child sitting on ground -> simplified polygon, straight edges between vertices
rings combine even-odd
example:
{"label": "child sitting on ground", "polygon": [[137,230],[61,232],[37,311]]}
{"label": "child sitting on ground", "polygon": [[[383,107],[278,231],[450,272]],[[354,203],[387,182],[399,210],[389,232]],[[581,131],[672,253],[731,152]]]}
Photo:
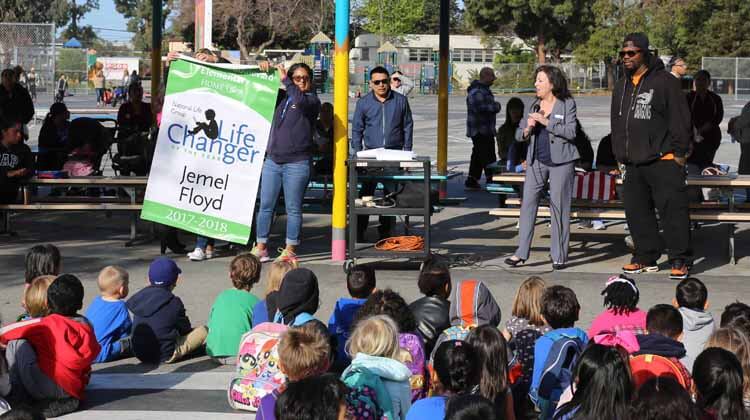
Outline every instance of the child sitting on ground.
{"label": "child sitting on ground", "polygon": [[54,280],[56,276],[50,275],[43,275],[34,279],[24,293],[24,299],[22,304],[26,310],[26,314],[19,319],[19,321],[42,317],[48,315],[47,292],[49,286]]}
{"label": "child sitting on ground", "polygon": [[234,287],[224,291],[216,298],[210,312],[208,322],[208,335],[206,341],[206,350],[208,355],[221,364],[235,364],[240,341],[243,335],[252,329],[253,323],[253,309],[259,300],[250,290],[259,281],[261,272],[261,264],[257,257],[249,253],[237,256],[231,261],[229,276]]}
{"label": "child sitting on ground", "polygon": [[355,315],[359,309],[376,289],[376,277],[374,269],[368,266],[363,265],[352,268],[347,275],[347,288],[351,298],[340,298],[336,303],[328,323],[328,329],[330,333],[335,339],[337,343],[342,343],[338,347],[336,354],[336,362],[346,364],[350,361],[344,349],[344,344],[348,340]]}
{"label": "child sitting on ground", "polygon": [[376,315],[357,322],[350,338],[346,345],[347,352],[353,359],[351,365],[342,373],[342,380],[349,385],[350,374],[363,370],[379,377],[383,384],[388,395],[377,394],[377,403],[388,419],[399,420],[404,420],[411,406],[410,378],[411,372],[403,362],[408,355],[399,347],[398,327],[392,319],[386,315]]}
{"label": "child sitting on ground", "polygon": [[636,336],[640,349],[632,354],[630,362],[633,381],[636,388],[652,377],[667,373],[675,377],[685,389],[692,393],[693,386],[690,373],[679,360],[685,356],[686,352],[684,345],[680,341],[683,335],[683,324],[680,312],[671,305],[663,304],[657,304],[648,311],[646,323],[647,334]]}
{"label": "child sitting on ground", "polygon": [[437,256],[432,256],[423,263],[419,273],[418,286],[420,291],[424,296],[408,305],[417,323],[417,329],[419,333],[425,340],[425,354],[431,354],[439,335],[446,329],[450,327],[450,303],[449,299],[452,289],[449,265]]}
{"label": "child sitting on ground", "polygon": [[60,273],[61,261],[60,253],[58,248],[51,244],[45,244],[43,245],[37,245],[31,248],[27,253],[25,257],[25,288],[28,288],[32,281],[36,278],[43,275],[51,275],[56,277]]}
{"label": "child sitting on ground", "polygon": [[67,273],[56,278],[48,288],[47,299],[50,315],[9,325],[0,331],[0,344],[6,346],[5,355],[9,367],[13,400],[35,402],[47,417],[56,417],[76,410],[84,396],[84,390],[90,379],[91,365],[100,350],[93,329],[87,320],[77,313],[82,307],[84,294],[83,286],[78,278]]}
{"label": "child sitting on ground", "polygon": [[607,309],[595,318],[588,332],[590,338],[602,333],[616,333],[622,331],[629,331],[635,334],[644,334],[646,327],[646,313],[637,307],[639,300],[639,291],[634,280],[623,275],[617,275],[609,278],[600,294],[604,296],[604,305]]}
{"label": "child sitting on ground", "polygon": [[479,369],[478,374],[478,393],[493,402],[497,412],[502,414],[505,419],[515,419],[515,415],[513,395],[511,389],[508,356],[508,348],[505,338],[498,329],[487,325],[474,328],[465,341],[474,348]]}
{"label": "child sitting on ground", "polygon": [[253,309],[253,320],[255,325],[265,322],[271,322],[273,319],[278,308],[277,305],[278,292],[281,286],[284,276],[290,271],[298,267],[297,261],[287,260],[279,260],[272,263],[266,279],[267,286],[266,287],[265,299],[258,302]]}
{"label": "child sitting on ground", "polygon": [[284,277],[278,295],[277,302],[278,310],[273,318],[274,322],[290,326],[300,326],[310,321],[316,320],[313,316],[319,307],[319,291],[317,278],[311,270],[304,268],[298,268],[288,272]]}
{"label": "child sitting on ground", "polygon": [[419,420],[423,419],[438,420],[444,419],[446,403],[449,398],[459,395],[471,394],[474,388],[479,384],[480,368],[478,364],[478,356],[472,346],[466,342],[455,340],[449,340],[442,343],[436,351],[431,381],[434,396],[416,401],[409,410],[406,420]]}
{"label": "child sitting on ground", "polygon": [[511,317],[507,322],[503,334],[508,341],[516,337],[519,332],[527,329],[531,329],[543,334],[550,331],[550,327],[545,323],[541,313],[541,306],[542,297],[546,287],[546,283],[541,277],[535,276],[531,276],[524,280],[517,290],[513,301]]}
{"label": "child sitting on ground", "polygon": [[681,340],[685,347],[686,355],[680,360],[690,372],[696,357],[703,351],[705,344],[715,329],[714,317],[708,311],[708,291],[703,282],[695,278],[689,278],[681,281],[676,288],[676,296],[673,303],[678,309],[682,316],[683,326],[683,336]]}
{"label": "child sitting on ground", "polygon": [[575,322],[579,320],[580,307],[576,294],[572,289],[558,285],[547,287],[542,298],[542,315],[552,329],[537,340],[534,347],[534,364],[529,394],[533,400],[542,411],[541,419],[551,418],[561,393],[570,384],[562,384],[544,392],[549,394],[550,398],[541,398],[539,393],[543,375],[547,369],[548,356],[558,340],[573,340],[579,344],[580,350],[587,344],[588,338],[584,331],[575,327]]}
{"label": "child sitting on ground", "polygon": [[[279,344],[279,368],[287,377],[290,384],[307,378],[325,373],[331,365],[331,349],[328,338],[319,328],[319,324],[310,322],[300,327],[291,328],[283,335]],[[284,386],[261,398],[260,407],[256,415],[256,420],[275,420],[274,409],[278,398],[284,391]]]}
{"label": "child sitting on ground", "polygon": [[129,292],[129,274],[124,268],[117,266],[106,266],[99,274],[97,281],[101,295],[96,297],[86,311],[86,316],[93,326],[98,341],[101,346],[101,350],[94,363],[102,363],[119,359],[130,355],[130,337],[132,324],[125,300]]}
{"label": "child sitting on ground", "polygon": [[173,292],[180,275],[181,271],[174,261],[164,256],[156,259],[150,264],[148,274],[149,286],[141,290],[128,300],[127,306],[134,315],[133,323],[132,350],[135,356],[143,363],[158,364],[162,362],[173,363],[196,351],[206,342],[207,330],[203,325],[193,329],[182,302]]}
{"label": "child sitting on ground", "polygon": [[362,320],[375,315],[386,315],[396,322],[399,335],[399,346],[408,355],[404,362],[411,372],[410,384],[413,402],[424,397],[428,389],[429,377],[426,373],[426,358],[423,340],[417,333],[415,320],[410,310],[402,296],[390,289],[376,291],[369,297],[356,314],[354,321],[355,325]]}
{"label": "child sitting on ground", "polygon": [[329,420],[348,419],[347,412],[347,395],[349,391],[341,381],[333,375],[313,376],[290,384],[285,392],[281,395],[275,408],[276,418],[280,420],[295,420],[304,419]]}

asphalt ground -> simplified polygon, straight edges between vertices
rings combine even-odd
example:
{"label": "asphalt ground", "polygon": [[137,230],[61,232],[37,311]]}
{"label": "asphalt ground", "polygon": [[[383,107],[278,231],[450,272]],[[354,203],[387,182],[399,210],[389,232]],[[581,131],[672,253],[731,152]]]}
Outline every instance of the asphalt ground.
{"label": "asphalt ground", "polygon": [[[571,265],[567,270],[551,272],[548,255],[549,232],[544,222],[538,225],[531,259],[525,268],[513,271],[502,267],[502,259],[513,251],[517,243],[515,220],[490,217],[486,212],[497,205],[496,197],[484,192],[463,192],[463,178],[459,177],[449,183],[449,196],[468,198],[461,206],[447,207],[435,215],[431,224],[434,250],[451,259],[456,265],[452,272],[453,281],[472,278],[485,281],[503,310],[503,321],[508,320],[515,289],[530,274],[539,274],[550,284],[563,284],[574,289],[582,306],[579,326],[587,328],[594,316],[602,310],[601,290],[605,281],[630,257],[622,239],[626,234],[622,224],[609,226],[607,230],[573,229],[571,240]],[[0,236],[0,316],[4,324],[13,321],[20,312],[20,299],[23,288],[23,257],[28,248],[39,243],[51,242],[59,246],[63,256],[63,271],[79,275],[86,289],[85,306],[97,295],[96,276],[101,267],[111,264],[123,265],[131,274],[131,295],[146,285],[146,273],[149,262],[159,254],[158,242],[151,241],[134,247],[123,247],[128,235],[128,216],[73,212],[69,213],[25,213],[12,217],[17,237]],[[65,417],[75,419],[162,419],[174,412],[186,419],[223,419],[248,415],[232,412],[226,401],[226,387],[233,374],[230,368],[216,366],[205,357],[197,357],[174,365],[145,366],[132,359],[96,366],[83,410]],[[736,300],[750,301],[750,285],[747,281],[750,232],[740,225],[737,234],[738,265],[729,264],[726,254],[726,226],[707,225],[693,233],[696,260],[695,273],[709,288],[710,311],[717,319],[723,307]],[[321,291],[318,318],[326,322],[336,300],[346,294],[345,277],[341,263],[330,261],[330,216],[306,214],[303,225],[302,264],[317,273]],[[206,323],[212,302],[219,292],[231,286],[227,271],[233,252],[222,245],[222,253],[214,260],[190,263],[184,256],[173,256],[183,270],[183,278],[174,292],[182,298],[194,326]],[[448,155],[450,167],[466,172],[472,143],[465,137],[465,97],[454,96],[450,98]],[[417,97],[410,100],[415,120],[415,151],[436,158],[437,97]],[[416,264],[398,260],[377,265],[378,287],[397,289],[409,303],[418,297]],[[609,96],[577,97],[579,116],[586,131],[595,142],[608,133]],[[641,308],[672,301],[676,284],[663,272],[636,276],[641,293]],[[740,147],[724,139],[716,161],[736,166]],[[725,98],[725,124],[729,117],[738,114],[742,103]],[[283,241],[283,216],[274,226],[271,242],[280,246]],[[92,108],[92,99],[76,98],[71,107]],[[262,297],[265,289],[264,279],[252,291]],[[140,233],[149,233],[149,224],[140,223]],[[192,235],[182,235],[183,242],[192,245]],[[500,96],[503,105],[509,98]],[[528,105],[532,98],[523,97]]]}

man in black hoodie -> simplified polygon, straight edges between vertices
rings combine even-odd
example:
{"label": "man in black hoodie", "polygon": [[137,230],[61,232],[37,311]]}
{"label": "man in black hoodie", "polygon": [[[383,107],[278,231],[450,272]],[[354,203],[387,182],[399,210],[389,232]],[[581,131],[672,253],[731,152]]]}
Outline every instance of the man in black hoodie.
{"label": "man in black hoodie", "polygon": [[683,279],[688,277],[688,260],[691,256],[688,202],[685,165],[691,139],[690,114],[685,97],[681,91],[678,80],[665,71],[663,62],[649,51],[649,40],[643,33],[633,33],[625,38],[620,54],[625,70],[625,76],[616,83],[612,98],[611,115],[612,147],[617,160],[626,165],[624,193],[626,216],[635,246],[632,262],[622,267],[625,274],[658,271],[657,262],[661,255],[662,248],[656,214],[658,210],[671,265],[670,279]]}

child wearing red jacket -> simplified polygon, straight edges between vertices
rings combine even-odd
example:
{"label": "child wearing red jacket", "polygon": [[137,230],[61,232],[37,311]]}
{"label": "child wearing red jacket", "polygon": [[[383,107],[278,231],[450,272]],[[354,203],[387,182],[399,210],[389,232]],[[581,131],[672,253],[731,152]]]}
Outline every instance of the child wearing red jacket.
{"label": "child wearing red jacket", "polygon": [[92,363],[100,351],[93,329],[87,319],[76,312],[82,308],[84,293],[82,284],[78,278],[69,274],[64,274],[57,277],[48,288],[47,297],[50,315],[44,317],[12,324],[0,330],[0,345],[6,346],[6,357],[10,371],[11,393],[13,399],[25,400],[32,403],[42,410],[47,417],[54,417],[77,410],[80,400],[84,399],[84,390],[89,381]]}

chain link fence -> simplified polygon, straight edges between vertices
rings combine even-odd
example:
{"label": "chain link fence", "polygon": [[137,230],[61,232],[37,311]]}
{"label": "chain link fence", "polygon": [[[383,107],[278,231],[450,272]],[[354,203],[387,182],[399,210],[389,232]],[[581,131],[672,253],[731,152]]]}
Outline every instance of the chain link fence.
{"label": "chain link fence", "polygon": [[0,23],[0,63],[3,69],[20,65],[28,74],[33,67],[36,74],[36,94],[48,94],[53,91],[55,80],[55,24],[5,23]]}
{"label": "chain link fence", "polygon": [[715,92],[721,94],[734,95],[736,100],[743,96],[750,96],[750,57],[703,57],[701,67],[711,73],[712,87]]}

